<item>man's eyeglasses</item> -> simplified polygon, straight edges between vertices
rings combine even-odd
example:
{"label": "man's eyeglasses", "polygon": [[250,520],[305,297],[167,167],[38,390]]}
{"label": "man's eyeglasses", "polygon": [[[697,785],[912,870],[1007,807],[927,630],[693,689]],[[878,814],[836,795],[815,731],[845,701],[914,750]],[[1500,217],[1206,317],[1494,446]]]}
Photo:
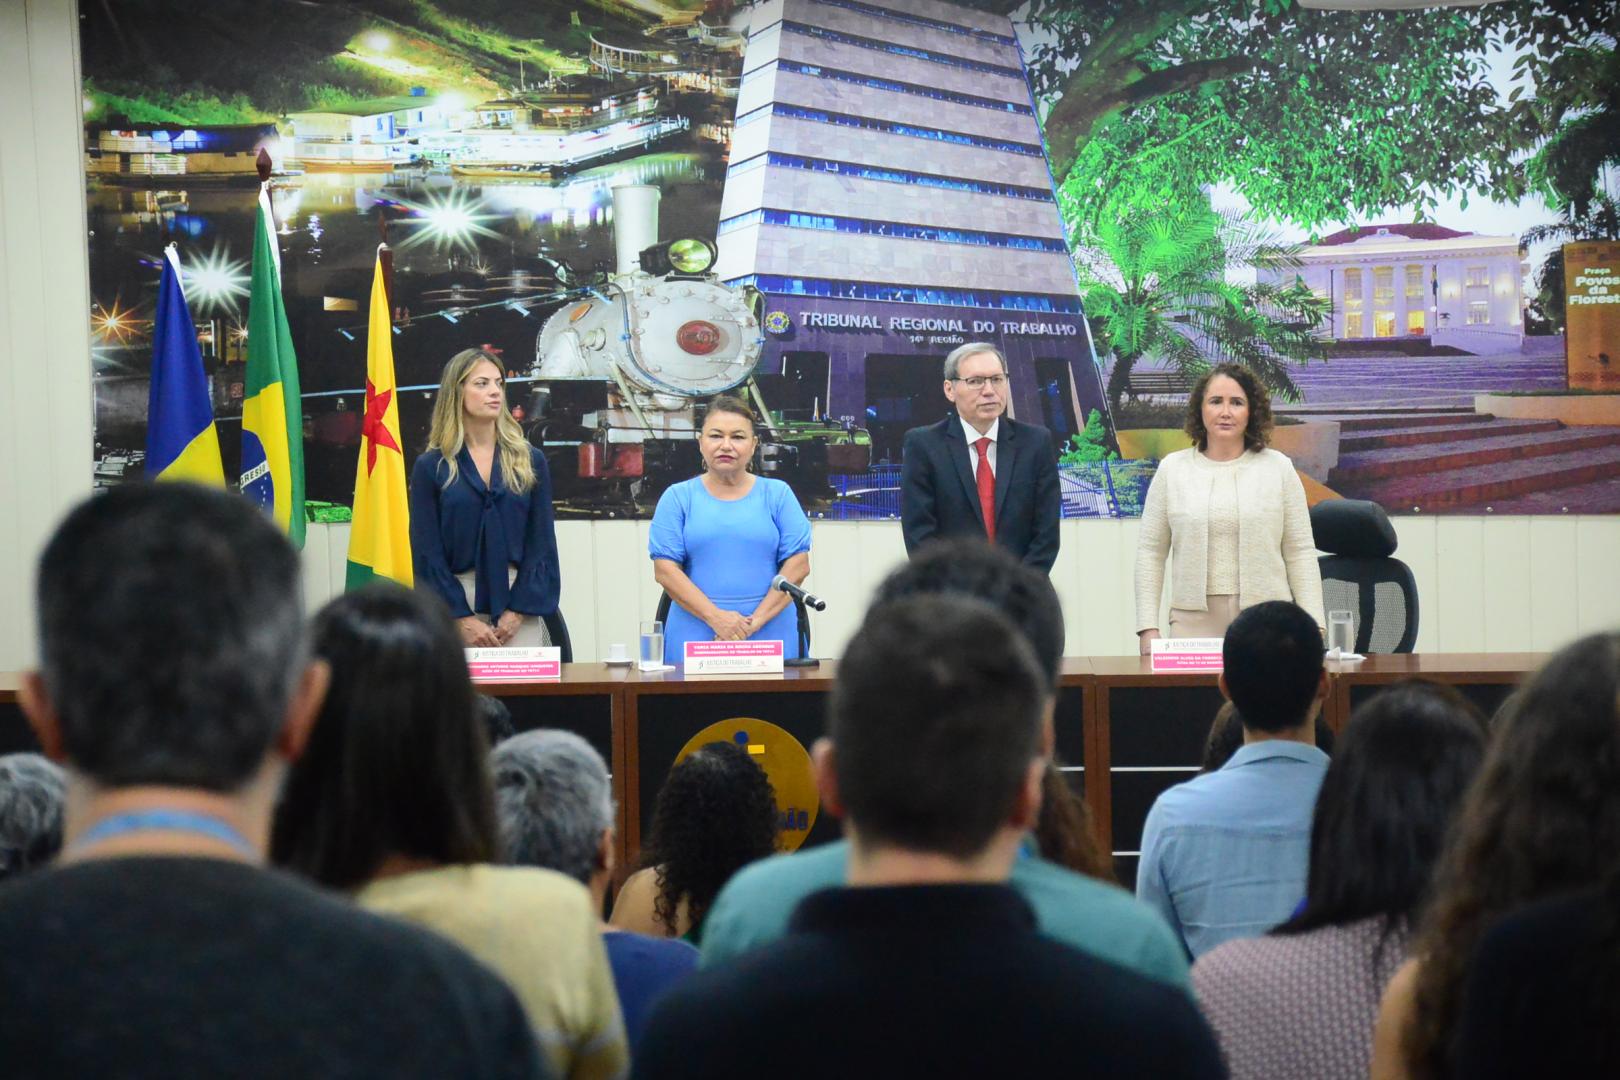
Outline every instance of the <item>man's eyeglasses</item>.
{"label": "man's eyeglasses", "polygon": [[983,390],[987,386],[998,390],[1005,386],[1008,381],[1006,375],[976,376],[952,380],[963,383],[971,389],[977,391]]}

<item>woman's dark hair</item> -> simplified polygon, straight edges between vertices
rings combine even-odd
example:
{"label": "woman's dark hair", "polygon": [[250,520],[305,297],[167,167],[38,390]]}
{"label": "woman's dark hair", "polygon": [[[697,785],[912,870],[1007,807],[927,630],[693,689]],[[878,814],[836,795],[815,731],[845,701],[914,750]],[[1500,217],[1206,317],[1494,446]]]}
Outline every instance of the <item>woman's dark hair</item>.
{"label": "woman's dark hair", "polygon": [[1048,762],[1042,781],[1042,803],[1034,832],[1037,845],[1042,858],[1087,876],[1113,884],[1117,882],[1113,870],[1111,855],[1098,844],[1089,807],[1070,787],[1063,773],[1061,764],[1054,759]]}
{"label": "woman's dark hair", "polygon": [[1223,703],[1217,712],[1206,737],[1200,772],[1208,773],[1220,770],[1243,744],[1243,723],[1235,705],[1229,700]]}
{"label": "woman's dark hair", "polygon": [[657,796],[641,864],[654,869],[657,886],[654,916],[671,934],[675,933],[679,903],[686,899],[692,927],[699,926],[716,895],[736,869],[775,852],[779,825],[774,791],[766,775],[741,746],[721,741],[702,746],[672,768]]}
{"label": "woman's dark hair", "polygon": [[[1199,773],[1204,774],[1220,770],[1244,744],[1244,724],[1235,704],[1228,699],[1218,709],[1206,738]],[[1315,746],[1331,758],[1335,750],[1336,736],[1334,730],[1319,716],[1314,726]]]}
{"label": "woman's dark hair", "polygon": [[443,605],[430,596],[390,584],[375,584],[332,600],[313,619],[314,652],[331,665],[331,684],[306,750],[290,770],[274,817],[271,860],[331,888],[354,889],[371,880],[386,857],[399,854],[442,864],[494,862],[498,850],[486,735],[477,716],[461,641]]}
{"label": "woman's dark hair", "polygon": [[1402,1034],[1402,1048],[1413,1077],[1450,1076],[1465,971],[1481,936],[1496,918],[1526,903],[1598,885],[1610,875],[1620,843],[1620,634],[1589,635],[1558,652],[1505,703],[1495,720],[1484,763],[1465,800],[1439,866],[1434,891],[1415,952],[1424,958],[1418,970],[1413,1021]]}
{"label": "woman's dark hair", "polygon": [[1384,919],[1386,936],[1409,929],[1429,891],[1434,868],[1456,810],[1484,757],[1485,719],[1478,709],[1452,687],[1413,679],[1387,689],[1354,712],[1322,784],[1313,819],[1306,904],[1301,912],[1275,932],[1289,934],[1377,917]]}
{"label": "woman's dark hair", "polygon": [[708,402],[703,414],[705,424],[710,416],[717,414],[727,414],[740,416],[748,420],[751,428],[757,428],[758,421],[753,409],[742,397],[730,394],[721,394],[713,398]]}
{"label": "woman's dark hair", "polygon": [[1232,363],[1224,363],[1207,370],[1195,383],[1189,395],[1184,431],[1200,451],[1207,448],[1208,433],[1203,421],[1202,409],[1211,381],[1218,376],[1227,376],[1239,384],[1248,401],[1249,415],[1244,434],[1245,450],[1253,451],[1262,449],[1269,445],[1274,422],[1269,393],[1266,388],[1248,368]]}

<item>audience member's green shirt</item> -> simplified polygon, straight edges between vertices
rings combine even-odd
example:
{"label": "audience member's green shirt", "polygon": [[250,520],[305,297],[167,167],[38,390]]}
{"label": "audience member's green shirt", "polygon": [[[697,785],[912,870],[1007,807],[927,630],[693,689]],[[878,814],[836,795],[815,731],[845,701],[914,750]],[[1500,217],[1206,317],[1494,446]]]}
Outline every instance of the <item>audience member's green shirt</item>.
{"label": "audience member's green shirt", "polygon": [[[1188,986],[1188,963],[1185,952],[1161,918],[1122,889],[1081,875],[1034,856],[1017,858],[1009,882],[1034,909],[1043,935],[1146,976],[1184,988]],[[703,931],[701,967],[711,967],[781,937],[797,904],[812,892],[845,885],[849,851],[845,840],[792,854],[774,856],[744,868],[731,878],[707,913]]]}

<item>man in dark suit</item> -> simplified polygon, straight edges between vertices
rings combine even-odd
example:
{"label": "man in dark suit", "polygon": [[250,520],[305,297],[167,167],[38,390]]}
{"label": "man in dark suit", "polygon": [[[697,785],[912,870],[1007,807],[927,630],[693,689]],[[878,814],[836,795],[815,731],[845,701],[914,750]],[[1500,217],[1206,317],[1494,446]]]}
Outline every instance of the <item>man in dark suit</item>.
{"label": "man in dark suit", "polygon": [[956,413],[933,425],[909,431],[904,439],[902,481],[902,527],[908,554],[933,537],[982,537],[1018,556],[1025,564],[1049,573],[1059,549],[1059,483],[1052,437],[1044,427],[1020,423],[1004,416],[1009,396],[1006,360],[994,345],[980,342],[961,345],[947,356],[944,367],[944,392]]}
{"label": "man in dark suit", "polygon": [[1039,1076],[1060,1068],[1069,1077],[1215,1078],[1225,1075],[1215,1039],[1184,991],[1040,935],[1031,905],[1007,883],[1038,813],[1051,680],[1024,637],[1007,618],[979,600],[944,594],[907,596],[875,605],[842,659],[829,713],[829,737],[816,743],[815,761],[823,808],[843,818],[849,846],[847,886],[817,891],[800,902],[784,936],[727,964],[700,971],[668,992],[654,1009],[637,1052],[635,1073],[644,1080],[729,1077]]}

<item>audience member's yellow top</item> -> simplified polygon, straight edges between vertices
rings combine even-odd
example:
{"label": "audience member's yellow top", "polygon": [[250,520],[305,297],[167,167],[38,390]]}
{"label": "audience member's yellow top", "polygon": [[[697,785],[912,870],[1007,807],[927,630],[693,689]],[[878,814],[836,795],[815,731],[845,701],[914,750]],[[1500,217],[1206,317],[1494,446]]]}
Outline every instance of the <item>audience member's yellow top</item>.
{"label": "audience member's yellow top", "polygon": [[586,888],[566,876],[542,869],[476,865],[444,867],[382,879],[360,890],[356,900],[367,909],[422,925],[452,940],[505,979],[525,1007],[539,1043],[558,1075],[576,1080],[606,1080],[628,1074],[628,1051],[619,1005],[599,925]]}

